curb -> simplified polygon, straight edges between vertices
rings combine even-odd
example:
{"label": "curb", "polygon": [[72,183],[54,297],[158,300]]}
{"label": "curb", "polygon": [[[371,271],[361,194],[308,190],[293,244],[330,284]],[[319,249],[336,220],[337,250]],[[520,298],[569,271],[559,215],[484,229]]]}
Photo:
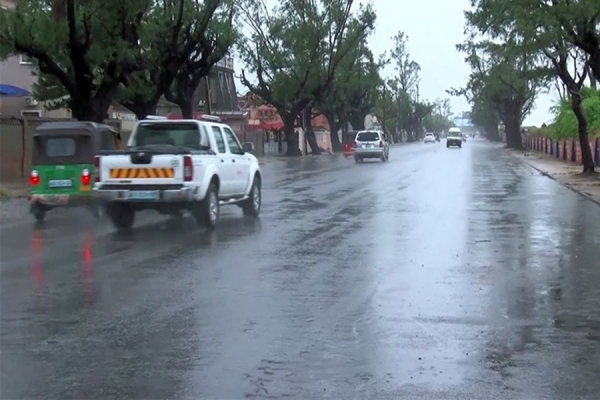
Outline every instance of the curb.
{"label": "curb", "polygon": [[543,176],[547,177],[556,182],[562,186],[590,200],[594,203],[600,206],[600,200],[599,200],[592,196],[575,188],[571,185],[564,182],[553,176],[547,172],[535,166],[524,158],[526,153],[522,153],[523,157],[519,157],[517,154],[517,151],[510,149],[503,149],[507,152],[512,156],[527,165],[534,170],[538,172]]}

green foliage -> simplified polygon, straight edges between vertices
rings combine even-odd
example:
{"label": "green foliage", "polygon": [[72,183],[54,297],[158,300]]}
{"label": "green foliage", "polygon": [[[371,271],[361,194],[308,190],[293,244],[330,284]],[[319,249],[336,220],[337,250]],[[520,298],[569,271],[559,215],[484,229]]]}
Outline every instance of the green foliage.
{"label": "green foliage", "polygon": [[[94,0],[84,1],[66,0],[62,1],[23,0],[17,1],[15,9],[0,10],[0,59],[19,52],[37,60],[40,72],[55,77],[54,87],[58,81],[63,86],[70,97],[69,106],[76,118],[83,119],[102,120],[117,90],[119,83],[139,67],[140,48],[138,44],[142,21],[151,4],[150,0],[129,0],[126,8],[121,0]],[[48,91],[44,92],[38,88],[38,95],[48,95]]]}
{"label": "green foliage", "polygon": [[44,105],[45,109],[50,110],[69,109],[69,94],[64,85],[58,80],[56,76],[49,74],[44,74],[37,69],[33,73],[37,76],[37,80],[33,83],[33,96],[37,101],[45,102]]}
{"label": "green foliage", "polygon": [[375,109],[375,114],[386,130],[390,132],[399,140],[401,132],[406,132],[408,141],[414,141],[419,137],[424,127],[424,122],[433,112],[436,106],[426,101],[419,101],[411,96],[399,87],[398,79],[391,79],[386,82],[385,86],[382,85]]}
{"label": "green foliage", "polygon": [[193,97],[203,77],[208,76],[213,66],[227,55],[230,49],[239,38],[239,34],[235,20],[236,14],[236,0],[206,0],[202,3],[194,2],[185,2],[192,4],[189,13],[189,28],[184,28],[188,38],[183,42],[191,52],[182,54],[182,66],[178,69],[173,87],[167,87],[165,94],[166,99],[180,106],[183,116],[191,118],[193,111]]}
{"label": "green foliage", "polygon": [[[472,69],[467,87],[460,89],[452,89],[448,92],[453,95],[463,95],[471,104],[475,124],[487,131],[489,137],[496,139],[499,121],[503,122],[506,129],[507,146],[517,148],[521,146],[520,133],[520,124],[533,108],[537,94],[548,85],[548,76],[547,69],[540,62],[543,55],[531,51],[530,42],[522,38],[507,37],[504,43],[500,44],[487,40],[479,40],[473,37],[456,47],[466,54],[466,60]],[[469,28],[477,30],[477,25]]]}
{"label": "green foliage", "polygon": [[[555,116],[554,123],[551,128],[544,129],[537,133],[556,139],[578,138],[578,122],[572,110],[570,101],[564,100],[558,102],[552,109]],[[586,114],[588,125],[588,130],[591,135],[600,136],[600,92],[589,88],[583,88],[582,93],[583,98],[582,105]]]}
{"label": "green foliage", "polygon": [[238,42],[238,51],[249,72],[256,75],[257,83],[251,83],[243,72],[242,83],[250,90],[277,108],[280,113],[289,113],[292,119],[309,104],[323,98],[334,78],[336,69],[348,55],[362,40],[366,32],[373,28],[375,14],[370,7],[360,8],[356,14],[352,14],[351,9],[353,1],[347,0],[321,0],[317,2],[309,0],[285,0],[271,10],[265,10],[263,2],[251,0],[242,6],[243,18],[250,29],[250,34]]}
{"label": "green foliage", "polygon": [[[386,130],[391,131],[399,141],[401,132],[406,132],[409,141],[415,140],[420,134],[427,119],[432,115],[435,105],[428,102],[420,102],[418,98],[418,87],[420,79],[420,65],[410,57],[407,47],[408,37],[400,30],[396,35],[391,38],[394,44],[389,57],[386,61],[394,66],[395,74],[385,84],[380,86],[379,94],[375,109],[375,114]],[[431,125],[432,119],[427,122]]]}
{"label": "green foliage", "polygon": [[[501,51],[510,57],[515,54],[526,54],[529,59],[528,66],[528,73],[522,76],[522,82],[536,82],[527,90],[522,83],[523,93],[531,92],[529,104],[524,102],[523,109],[530,109],[537,90],[553,80],[559,79],[573,96],[577,96],[586,78],[586,74],[594,71],[600,77],[600,32],[597,28],[600,21],[600,2],[593,0],[585,0],[573,2],[555,1],[513,0],[509,2],[498,0],[474,0],[472,10],[465,13],[471,41],[477,36],[484,35],[492,42],[503,42]],[[544,133],[556,137],[570,137],[578,132],[576,120],[570,101],[560,103],[556,108],[556,122],[552,129],[543,129]],[[593,130],[595,113],[588,112],[589,128]],[[507,122],[507,115],[499,108],[501,118]],[[591,99],[586,99],[583,106],[589,108]],[[520,73],[526,69],[519,67]],[[572,51],[577,48],[583,52]],[[494,102],[498,104],[496,95]]]}
{"label": "green foliage", "polygon": [[465,13],[468,29],[472,38],[481,32],[496,41],[511,42],[522,42],[525,51],[531,54],[538,54],[557,47],[564,48],[576,47],[587,53],[593,61],[590,65],[597,78],[600,78],[600,32],[597,27],[600,22],[600,4],[597,0],[559,1],[515,0],[509,2],[501,0],[472,0],[473,10]]}
{"label": "green foliage", "polygon": [[349,121],[355,129],[361,128],[365,117],[373,109],[378,95],[377,88],[382,82],[379,72],[380,63],[376,61],[366,42],[368,37],[365,35],[361,42],[344,57],[336,69],[334,77],[323,96],[315,102],[315,107],[327,117],[334,134]]}
{"label": "green foliage", "polygon": [[[202,74],[221,58],[235,38],[231,28],[232,24],[228,19],[233,6],[232,0],[208,0],[201,3],[184,0],[158,0],[149,3],[149,8],[145,14],[143,21],[138,27],[137,34],[140,49],[144,49],[136,56],[139,67],[121,78],[114,100],[128,108],[140,118],[154,112],[159,99],[170,87],[173,81],[181,72],[185,63],[193,59],[193,64],[186,69],[187,75]],[[34,96],[41,101],[46,101],[46,108],[55,109],[68,106],[69,94],[64,85],[52,74],[48,74],[38,71],[38,81],[34,86]],[[185,84],[188,91],[194,91],[198,85],[193,86]],[[70,68],[68,60],[62,64]],[[192,57],[193,54],[200,54],[200,57]]]}
{"label": "green foliage", "polygon": [[437,99],[433,104],[433,108],[431,113],[425,117],[423,122],[425,130],[432,132],[439,133],[445,131],[454,126],[453,122],[450,118],[451,113],[450,100],[448,99]]}
{"label": "green foliage", "polygon": [[420,80],[420,74],[421,68],[419,64],[411,58],[407,48],[408,37],[403,31],[399,31],[392,39],[394,46],[390,52],[390,58],[389,60],[394,67],[395,73],[394,79],[399,90],[413,97],[417,96],[418,85]]}

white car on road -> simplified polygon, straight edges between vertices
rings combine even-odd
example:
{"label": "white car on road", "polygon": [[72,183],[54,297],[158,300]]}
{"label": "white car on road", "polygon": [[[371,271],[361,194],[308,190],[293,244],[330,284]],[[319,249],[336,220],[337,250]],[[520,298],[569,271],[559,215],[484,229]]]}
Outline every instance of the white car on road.
{"label": "white car on road", "polygon": [[361,162],[366,158],[377,158],[384,162],[389,161],[389,144],[386,136],[383,131],[369,130],[359,131],[356,136],[355,141],[354,154],[355,162]]}
{"label": "white car on road", "polygon": [[436,141],[436,139],[433,133],[426,133],[424,139],[424,143],[435,143]]}
{"label": "white car on road", "polygon": [[245,216],[257,217],[260,211],[262,174],[256,157],[250,153],[252,144],[241,145],[237,137],[230,127],[224,124],[216,117],[206,117],[202,120],[143,120],[136,124],[125,149],[100,153],[95,159],[96,181],[94,187],[95,197],[105,208],[107,215],[118,229],[129,228],[133,225],[136,211],[151,209],[163,214],[177,215],[184,211],[189,211],[197,222],[213,229],[217,224],[220,206],[235,204],[241,207]]}

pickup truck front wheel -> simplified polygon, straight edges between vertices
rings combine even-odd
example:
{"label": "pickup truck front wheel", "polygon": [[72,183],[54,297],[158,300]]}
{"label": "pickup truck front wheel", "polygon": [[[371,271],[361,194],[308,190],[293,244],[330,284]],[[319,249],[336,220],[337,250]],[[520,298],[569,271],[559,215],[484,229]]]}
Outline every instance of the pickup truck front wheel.
{"label": "pickup truck front wheel", "polygon": [[252,188],[249,194],[249,198],[243,202],[242,207],[243,215],[246,217],[257,217],[260,213],[262,197],[261,194],[261,189],[260,180],[257,178],[255,178],[252,185]]}
{"label": "pickup truck front wheel", "polygon": [[218,190],[215,184],[213,182],[208,189],[205,198],[192,208],[192,213],[197,223],[203,225],[209,229],[214,229],[217,224],[219,216],[219,209]]}
{"label": "pickup truck front wheel", "polygon": [[110,203],[106,205],[106,214],[110,219],[112,223],[116,228],[121,229],[128,229],[132,227],[135,219],[136,210],[131,204],[123,203]]}

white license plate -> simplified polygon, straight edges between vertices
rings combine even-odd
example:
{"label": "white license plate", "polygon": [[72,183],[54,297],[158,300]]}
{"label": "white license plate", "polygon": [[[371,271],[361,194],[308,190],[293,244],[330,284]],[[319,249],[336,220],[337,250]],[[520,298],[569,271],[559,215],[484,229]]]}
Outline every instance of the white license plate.
{"label": "white license plate", "polygon": [[158,191],[130,191],[128,194],[128,199],[133,200],[156,200],[158,197]]}
{"label": "white license plate", "polygon": [[375,146],[372,144],[368,144],[368,148],[372,148]]}
{"label": "white license plate", "polygon": [[72,181],[70,180],[50,180],[48,183],[48,187],[51,188],[63,188],[72,187]]}

